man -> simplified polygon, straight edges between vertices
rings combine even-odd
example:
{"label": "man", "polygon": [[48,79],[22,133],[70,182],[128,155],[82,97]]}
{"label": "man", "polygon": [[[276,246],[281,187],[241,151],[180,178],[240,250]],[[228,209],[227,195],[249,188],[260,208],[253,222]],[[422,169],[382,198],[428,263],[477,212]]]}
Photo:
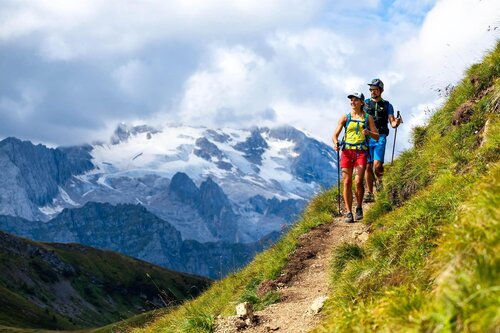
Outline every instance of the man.
{"label": "man", "polygon": [[380,137],[378,141],[370,137],[369,144],[369,149],[370,155],[365,173],[365,177],[367,185],[367,192],[364,202],[374,202],[374,197],[373,193],[374,177],[376,175],[377,186],[377,190],[380,188],[384,170],[383,164],[384,160],[387,137],[389,133],[388,123],[393,128],[398,127],[401,122],[401,118],[395,118],[392,104],[382,98],[382,94],[384,90],[384,84],[380,79],[376,78],[369,84],[369,90],[371,94],[371,98],[365,100],[365,111],[373,117],[375,121],[375,125],[379,133]]}

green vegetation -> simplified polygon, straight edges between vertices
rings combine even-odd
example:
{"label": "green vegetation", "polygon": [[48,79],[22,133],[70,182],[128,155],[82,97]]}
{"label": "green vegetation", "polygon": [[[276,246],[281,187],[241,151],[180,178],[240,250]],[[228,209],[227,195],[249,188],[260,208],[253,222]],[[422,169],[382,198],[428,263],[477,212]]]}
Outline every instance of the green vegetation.
{"label": "green vegetation", "polygon": [[[393,166],[388,168],[384,188],[372,210],[366,214],[365,223],[372,225],[373,232],[363,250],[345,247],[335,250],[334,259],[332,290],[326,309],[326,320],[313,332],[342,332],[365,331],[398,332],[424,331],[429,332],[493,332],[500,327],[500,183],[500,132],[499,111],[500,89],[500,43],[495,50],[485,58],[482,64],[473,66],[461,84],[454,89],[445,105],[433,115],[428,125],[414,129],[414,148],[403,153]],[[464,116],[452,124],[460,115]]]}
{"label": "green vegetation", "polygon": [[[377,194],[377,202],[366,215],[364,222],[371,225],[372,233],[369,240],[363,247],[345,244],[336,249],[332,256],[332,290],[325,308],[325,319],[315,332],[348,332],[451,331],[488,332],[500,328],[500,241],[499,237],[500,205],[500,164],[500,124],[499,120],[500,90],[500,44],[482,62],[470,68],[465,79],[452,91],[446,104],[432,116],[427,125],[415,128],[413,134],[413,148],[401,154],[393,166],[387,166],[384,190]],[[255,289],[260,282],[277,277],[285,265],[288,255],[296,248],[298,237],[315,226],[332,221],[332,216],[336,214],[336,190],[332,189],[321,194],[312,201],[294,227],[272,248],[256,257],[254,261],[244,269],[216,283],[200,297],[132,332],[211,332],[217,315],[232,315],[236,304],[243,300],[251,302],[259,309],[279,300],[279,295],[269,295],[259,298]]]}
{"label": "green vegetation", "polygon": [[[210,281],[205,278],[171,271],[158,266],[109,251],[105,251],[75,244],[54,244],[34,242],[4,233],[0,233],[0,331],[15,331],[19,329],[35,332],[45,329],[56,329],[73,330],[93,327],[119,321],[145,311],[166,307],[176,306],[187,299],[192,299],[208,287]],[[127,321],[127,326],[133,327],[151,320],[157,315],[164,314],[166,310],[155,310],[145,314],[139,315]],[[113,332],[113,327],[120,327],[122,322],[109,326]]]}

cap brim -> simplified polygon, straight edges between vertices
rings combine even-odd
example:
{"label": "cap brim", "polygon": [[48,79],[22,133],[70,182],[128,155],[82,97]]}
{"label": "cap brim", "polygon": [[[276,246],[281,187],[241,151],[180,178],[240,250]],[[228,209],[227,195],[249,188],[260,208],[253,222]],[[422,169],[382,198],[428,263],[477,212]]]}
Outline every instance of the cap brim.
{"label": "cap brim", "polygon": [[371,87],[373,86],[374,87],[380,88],[379,89],[383,90],[384,89],[379,86],[380,85],[374,84],[366,84]]}
{"label": "cap brim", "polygon": [[353,97],[359,100],[364,104],[365,104],[364,100],[361,98],[357,96],[353,95],[348,95],[347,98],[349,98],[349,99]]}

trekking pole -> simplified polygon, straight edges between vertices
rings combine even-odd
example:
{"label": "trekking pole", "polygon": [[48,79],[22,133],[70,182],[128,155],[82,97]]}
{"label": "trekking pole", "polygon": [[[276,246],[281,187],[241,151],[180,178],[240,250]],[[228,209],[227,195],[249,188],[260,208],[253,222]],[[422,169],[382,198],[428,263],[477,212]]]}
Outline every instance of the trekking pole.
{"label": "trekking pole", "polygon": [[[398,127],[396,127],[394,137],[393,150],[392,152],[391,165],[393,164],[393,160],[394,156],[395,147],[397,132]],[[400,119],[401,118],[400,111],[397,111],[397,115],[396,119]]]}
{"label": "trekking pole", "polygon": [[[339,164],[340,156],[340,149],[338,149],[337,152],[337,162],[338,180],[338,194],[337,198],[338,204],[338,211],[339,215],[341,214],[340,193],[340,162]],[[339,145],[337,142],[337,147],[339,147]]]}

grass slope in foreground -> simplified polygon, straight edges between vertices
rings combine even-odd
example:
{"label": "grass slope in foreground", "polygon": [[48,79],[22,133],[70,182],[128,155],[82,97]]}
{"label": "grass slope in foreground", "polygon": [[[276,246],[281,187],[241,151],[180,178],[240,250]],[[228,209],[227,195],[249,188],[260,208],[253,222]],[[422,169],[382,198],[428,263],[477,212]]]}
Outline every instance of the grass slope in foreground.
{"label": "grass slope in foreground", "polygon": [[402,154],[393,167],[388,168],[384,189],[374,207],[367,215],[365,223],[371,224],[373,232],[364,248],[342,247],[333,254],[332,281],[332,292],[326,308],[326,320],[313,332],[360,332],[364,331],[395,332],[498,332],[500,325],[500,153],[500,43],[481,63],[470,68],[465,79],[454,89],[445,105],[434,114],[427,125],[415,129],[413,135],[414,147]]}

